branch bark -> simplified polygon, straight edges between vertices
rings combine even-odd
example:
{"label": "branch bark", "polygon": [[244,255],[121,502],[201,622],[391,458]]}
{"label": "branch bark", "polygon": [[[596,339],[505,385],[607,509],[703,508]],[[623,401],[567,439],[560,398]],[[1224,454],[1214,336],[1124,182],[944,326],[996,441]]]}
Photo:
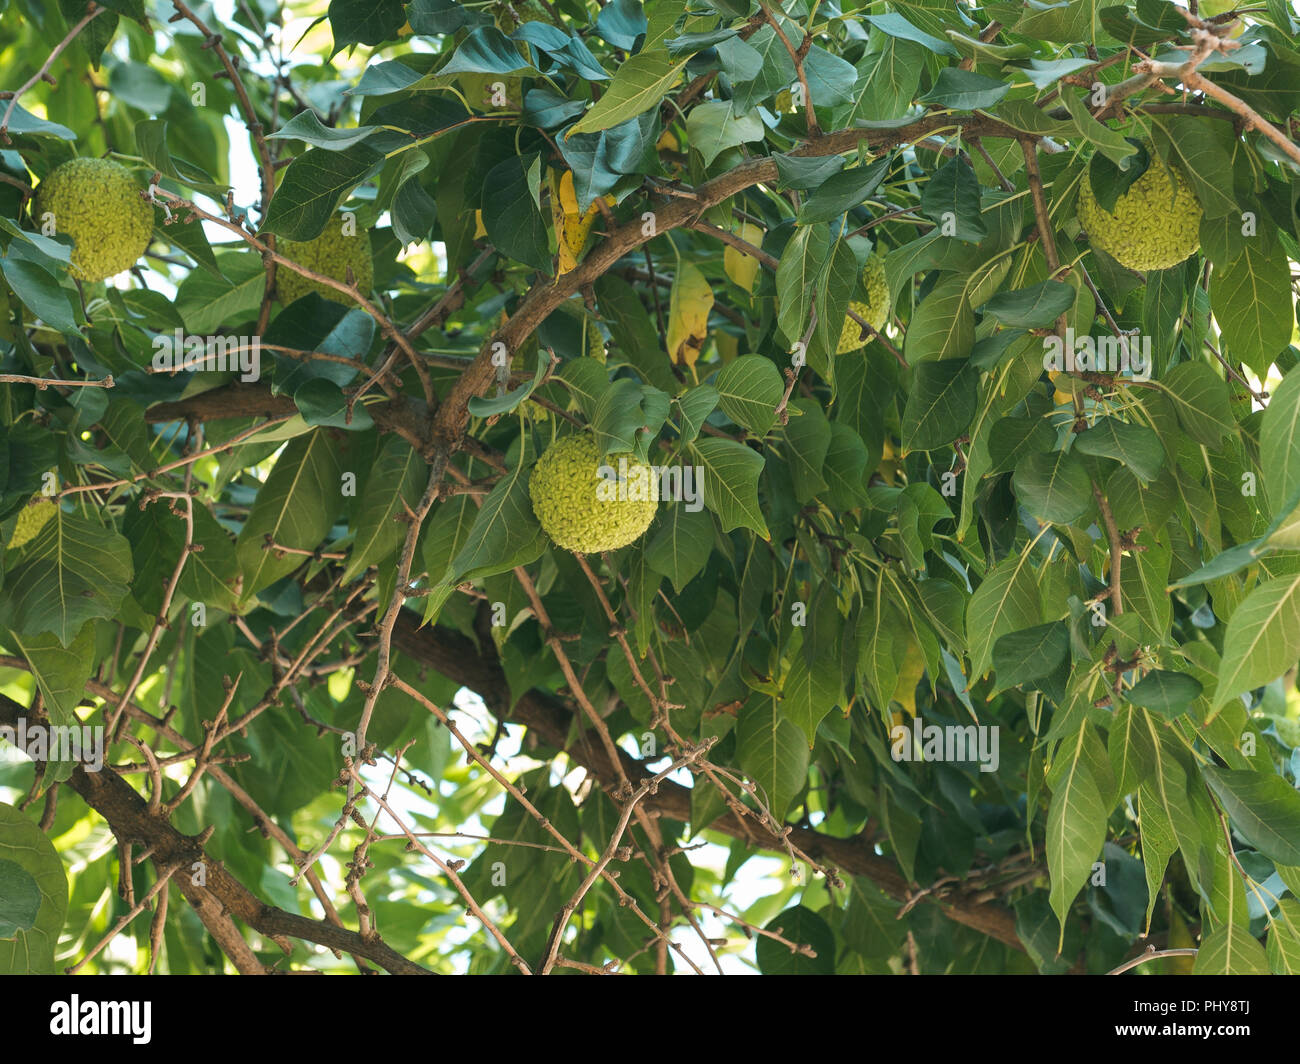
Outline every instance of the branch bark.
{"label": "branch bark", "polygon": [[[603,782],[613,783],[621,773],[636,787],[652,777],[637,760],[618,750],[620,765],[613,765],[600,742],[584,742],[582,732],[575,732],[575,715],[558,699],[534,688],[513,701],[505,676],[490,644],[481,649],[469,638],[437,624],[421,628],[419,617],[405,610],[398,618],[393,634],[393,646],[411,658],[477,692],[495,717],[526,726],[535,742],[566,752],[569,757]],[[863,838],[838,839],[801,827],[792,827],[788,839],[809,856],[850,873],[866,877],[896,900],[906,900],[915,891],[890,860],[872,853],[871,841]],[[1000,905],[976,902],[959,894],[931,899],[947,917],[1023,952],[1024,948],[1016,933],[1014,913]],[[664,779],[640,804],[644,811],[684,822],[690,822],[690,790]],[[711,824],[710,828],[759,848],[780,849],[779,841],[756,824],[727,813]]]}
{"label": "branch bark", "polygon": [[[149,804],[108,764],[98,773],[89,773],[80,764],[66,783],[105,819],[118,841],[138,841],[145,846],[156,869],[181,868],[172,878],[216,941],[242,974],[268,974],[268,968],[260,961],[235,924],[235,918],[265,936],[296,938],[367,958],[393,974],[433,974],[393,950],[378,937],[364,938],[355,932],[325,922],[309,919],[265,904],[205,852],[201,837],[185,836],[164,819],[150,812]],[[0,694],[0,723],[14,728],[30,711],[14,700]],[[189,871],[197,861],[204,864],[204,885],[197,885]]]}

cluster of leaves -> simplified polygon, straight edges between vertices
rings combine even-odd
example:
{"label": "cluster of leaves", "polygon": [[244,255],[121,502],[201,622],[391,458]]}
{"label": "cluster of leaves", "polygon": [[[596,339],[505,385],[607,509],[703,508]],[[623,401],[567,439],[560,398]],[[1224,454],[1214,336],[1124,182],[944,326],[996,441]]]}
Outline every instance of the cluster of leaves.
{"label": "cluster of leaves", "polygon": [[[571,963],[654,971],[703,910],[759,935],[755,961],[764,972],[1108,971],[1149,942],[1198,947],[1196,971],[1300,971],[1300,693],[1300,391],[1292,262],[1300,257],[1295,159],[1259,123],[1287,128],[1300,93],[1296,24],[1279,0],[1243,19],[1187,19],[1168,1],[946,4],[654,0],[379,3],[337,0],[288,56],[276,2],[243,3],[222,47],[244,57],[246,106],[191,21],[145,23],[170,5],[117,0],[59,58],[59,90],[37,85],[15,106],[3,152],[4,373],[114,379],[111,389],[0,384],[1,533],[55,470],[62,508],[34,541],[5,554],[0,609],[7,688],[61,723],[127,720],[108,762],[148,786],[150,764],[124,765],[145,738],[177,829],[215,827],[205,851],[258,894],[296,914],[313,898],[293,867],[339,820],[340,736],[357,730],[431,799],[410,821],[426,832],[457,832],[485,817],[495,841],[446,847],[469,861],[459,879],[528,964],[550,955],[557,913],[581,897],[562,950]],[[610,556],[581,560],[549,544],[528,503],[529,468],[554,438],[591,430],[603,454],[693,471],[704,508],[667,501],[643,540]],[[79,289],[67,274],[67,248],[25,216],[23,187],[73,155],[108,152],[160,185],[154,246],[130,285]],[[218,244],[176,199],[218,206],[231,179],[227,115],[266,129],[248,144],[284,166],[273,190],[234,189],[264,238],[313,239],[345,208],[372,237],[376,297],[368,310],[310,295],[271,314],[266,259],[233,217]],[[460,945],[463,901],[436,867],[347,823],[336,841],[373,863],[338,915],[374,923],[395,950],[438,966],[502,971],[515,959],[485,932]],[[1150,164],[1179,167],[1203,210],[1200,251],[1178,266],[1140,276],[1089,244],[1074,207],[1084,174],[1109,204]],[[75,877],[60,958],[78,955],[131,907],[111,895],[118,876],[71,764],[0,771],[6,785],[65,795],[42,824]],[[391,672],[439,707],[468,685],[540,763],[506,796],[417,698],[384,684]],[[252,335],[265,322],[263,380],[148,372],[158,335]],[[85,8],[10,0],[0,82],[24,84]],[[1236,33],[1196,68],[1220,93],[1172,103],[1153,84],[1108,98],[1144,57],[1178,61],[1196,32]],[[1147,341],[1151,374],[1046,371],[1044,341],[1069,334]],[[884,254],[892,317],[863,349],[834,353],[869,254]],[[924,759],[891,731],[911,724],[994,729],[997,763]],[[165,923],[166,967],[187,972],[221,964],[195,912],[174,908]],[[728,888],[764,848],[801,870],[734,915]],[[690,765],[641,801],[654,819],[623,818],[629,791],[669,757]],[[594,860],[624,839],[619,878],[589,885],[556,833]],[[209,722],[226,720],[215,770],[182,792]],[[602,736],[637,754],[619,766],[599,749]],[[323,963],[299,943],[290,963]]]}

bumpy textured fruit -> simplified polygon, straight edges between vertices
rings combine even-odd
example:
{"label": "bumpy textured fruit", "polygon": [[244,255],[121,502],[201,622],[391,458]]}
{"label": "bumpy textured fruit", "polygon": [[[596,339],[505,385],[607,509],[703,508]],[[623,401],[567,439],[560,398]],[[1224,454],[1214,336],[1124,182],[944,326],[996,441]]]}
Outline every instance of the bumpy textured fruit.
{"label": "bumpy textured fruit", "polygon": [[[369,234],[363,231],[355,235],[345,235],[339,222],[333,219],[321,234],[313,240],[304,242],[280,239],[276,247],[283,255],[308,268],[342,282],[347,282],[347,268],[351,267],[358,289],[368,295],[373,285],[373,272]],[[320,282],[309,279],[282,265],[277,269],[276,284],[280,299],[286,305],[314,290],[325,299],[345,304],[349,302],[345,294]]]}
{"label": "bumpy textured fruit", "polygon": [[55,504],[50,499],[38,497],[36,501],[29,504],[20,511],[14,531],[5,549],[18,549],[35,538],[54,515],[56,510]]}
{"label": "bumpy textured fruit", "polygon": [[[873,252],[868,258],[863,270],[863,283],[868,297],[866,302],[850,302],[850,309],[879,332],[888,319],[890,308],[888,283],[885,272],[883,256]],[[871,342],[872,337],[861,338],[862,328],[853,318],[846,316],[837,348],[837,354],[844,354],[864,347]]]}
{"label": "bumpy textured fruit", "polygon": [[[565,437],[548,448],[533,468],[529,488],[533,510],[544,531],[560,547],[574,552],[589,553],[618,549],[637,540],[651,524],[658,505],[658,482],[649,468],[623,456],[609,456],[602,463],[594,438],[585,434]],[[603,464],[620,473],[620,457],[628,462],[623,481],[603,478],[598,470]]]}
{"label": "bumpy textured fruit", "polygon": [[1135,270],[1165,269],[1182,262],[1199,248],[1199,226],[1203,213],[1188,183],[1179,172],[1153,158],[1149,167],[1117,200],[1113,212],[1105,210],[1097,201],[1086,170],[1080,189],[1078,215],[1091,243],[1105,251],[1123,265]]}
{"label": "bumpy textured fruit", "polygon": [[33,208],[33,216],[38,226],[43,226],[47,212],[52,214],[55,232],[71,237],[74,242],[71,258],[73,275],[84,282],[97,282],[132,267],[145,252],[152,234],[154,217],[153,207],[140,197],[140,189],[126,168],[111,160],[94,158],[77,158],[59,166],[37,187]]}

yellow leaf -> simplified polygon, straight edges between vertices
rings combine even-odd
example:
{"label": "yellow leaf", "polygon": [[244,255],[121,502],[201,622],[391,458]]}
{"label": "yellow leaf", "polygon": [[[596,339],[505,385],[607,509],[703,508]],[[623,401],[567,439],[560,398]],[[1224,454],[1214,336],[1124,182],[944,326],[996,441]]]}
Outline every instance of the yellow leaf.
{"label": "yellow leaf", "polygon": [[724,330],[720,330],[712,336],[721,361],[724,364],[737,358],[739,354],[739,338]]}
{"label": "yellow leaf", "polygon": [[482,214],[482,210],[476,210],[475,213],[476,228],[473,239],[476,240],[487,236],[486,230],[483,224]]}
{"label": "yellow leaf", "polygon": [[665,130],[656,143],[656,149],[660,151],[670,151],[675,152],[679,150],[680,146],[678,140],[671,130]]}
{"label": "yellow leaf", "polygon": [[579,209],[574,186],[573,175],[571,171],[567,170],[562,172],[559,181],[559,197],[564,215],[579,214]]}
{"label": "yellow leaf", "polygon": [[574,269],[599,211],[598,203],[593,200],[584,214],[579,212],[572,172],[565,170],[558,177],[553,169],[550,173],[552,215],[557,241],[557,275],[563,275]]}
{"label": "yellow leaf", "polygon": [[916,717],[916,689],[924,674],[925,666],[919,644],[913,639],[909,644],[903,663],[900,669],[894,698],[904,709],[910,717]]}
{"label": "yellow leaf", "polygon": [[[728,245],[724,252],[724,268],[727,275],[735,284],[747,293],[751,293],[760,264],[754,257]],[[748,243],[757,247],[761,245],[764,230],[755,223],[742,222],[736,234]]]}
{"label": "yellow leaf", "polygon": [[683,261],[675,279],[671,293],[667,337],[668,352],[673,361],[693,366],[697,360],[708,334],[708,318],[714,302],[714,296],[706,278],[698,268],[688,262]]}

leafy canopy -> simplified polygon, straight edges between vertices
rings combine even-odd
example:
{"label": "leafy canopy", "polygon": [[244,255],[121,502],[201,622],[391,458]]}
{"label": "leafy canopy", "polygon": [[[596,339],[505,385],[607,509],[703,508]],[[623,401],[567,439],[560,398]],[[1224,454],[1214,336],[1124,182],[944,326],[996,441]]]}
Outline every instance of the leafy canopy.
{"label": "leafy canopy", "polygon": [[[1300,386],[1294,317],[1300,60],[1289,6],[1169,3],[851,3],[833,0],[434,0],[218,5],[139,0],[7,0],[0,36],[1,171],[0,530],[0,726],[83,726],[106,740],[100,772],[65,750],[0,764],[0,969],[509,971],[1020,972],[1109,971],[1153,944],[1198,952],[1144,963],[1144,971],[1295,971],[1300,962],[1300,537]],[[613,553],[577,556],[552,544],[532,511],[528,478],[548,447],[587,432],[604,462],[653,464],[671,490],[644,536]],[[78,283],[56,221],[30,212],[32,190],[71,157],[114,159],[128,168],[155,216],[148,255],[109,283]],[[323,234],[372,250],[367,270],[304,254]],[[1129,239],[1184,258],[1143,274],[1123,265]],[[120,896],[116,839],[149,849]]]}

